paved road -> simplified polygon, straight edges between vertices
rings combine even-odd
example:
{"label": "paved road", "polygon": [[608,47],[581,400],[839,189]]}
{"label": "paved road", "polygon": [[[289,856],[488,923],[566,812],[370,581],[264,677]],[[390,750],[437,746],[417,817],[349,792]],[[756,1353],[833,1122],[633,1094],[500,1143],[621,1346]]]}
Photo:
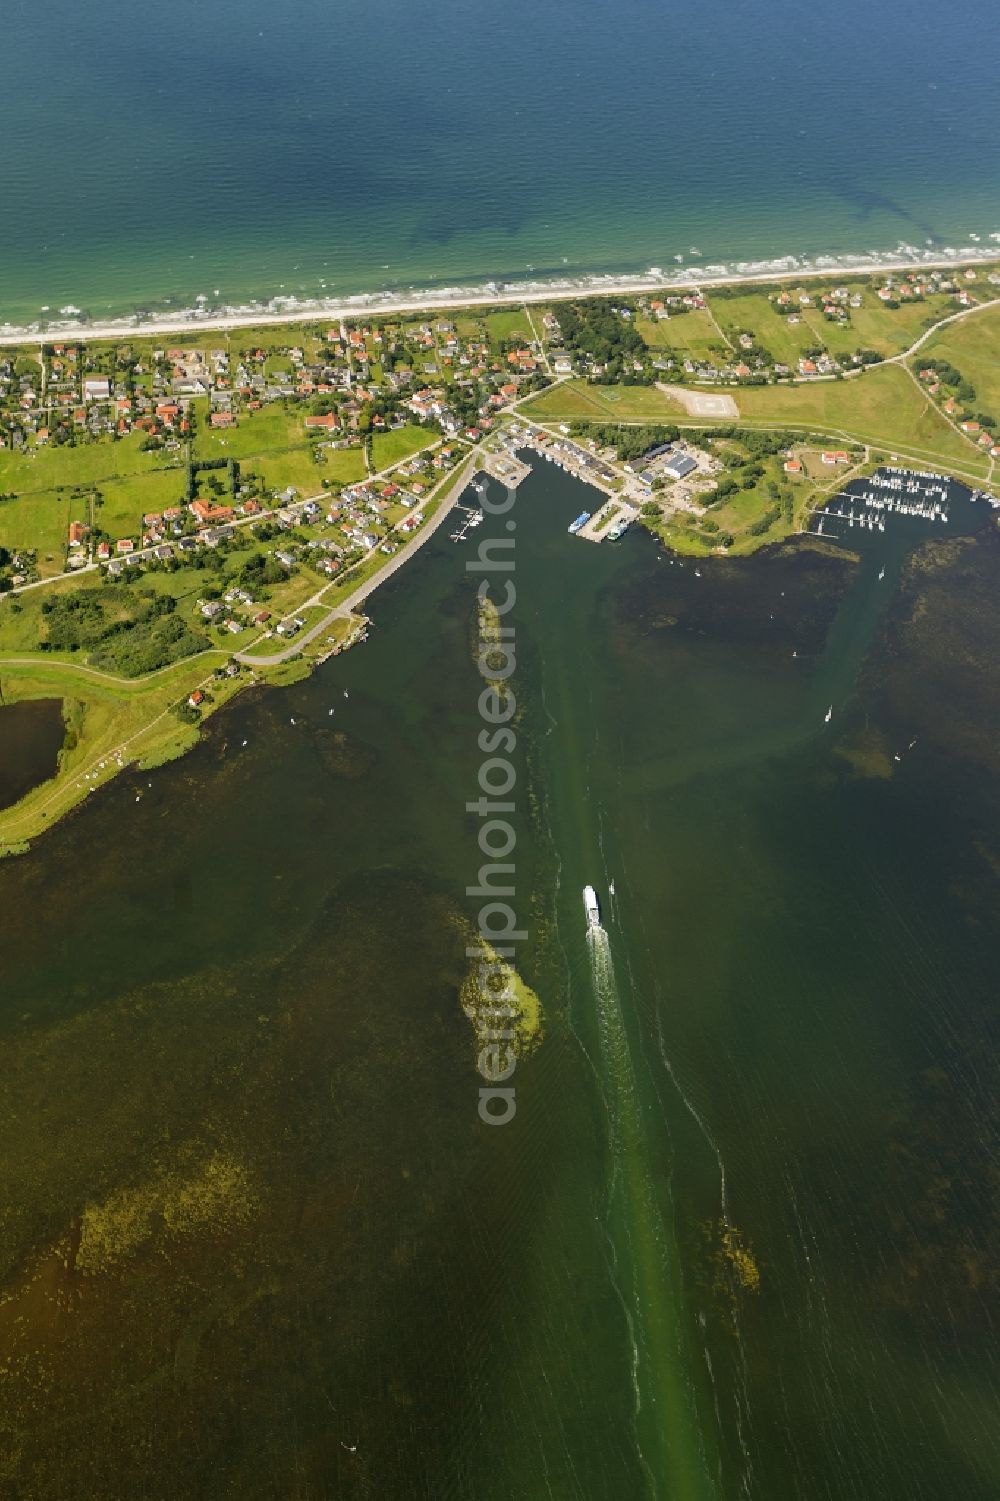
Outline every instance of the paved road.
{"label": "paved road", "polygon": [[[379,572],[363,582],[349,595],[332,607],[322,619],[280,652],[263,655],[248,651],[234,654],[237,661],[249,666],[273,666],[294,656],[328,629],[334,620],[348,618],[382,584],[410,559],[436,531],[460,499],[475,471],[479,458],[478,448],[466,461],[449,495],[430,519]],[[322,603],[322,596],[329,588],[328,583],[300,607],[299,611]]]}

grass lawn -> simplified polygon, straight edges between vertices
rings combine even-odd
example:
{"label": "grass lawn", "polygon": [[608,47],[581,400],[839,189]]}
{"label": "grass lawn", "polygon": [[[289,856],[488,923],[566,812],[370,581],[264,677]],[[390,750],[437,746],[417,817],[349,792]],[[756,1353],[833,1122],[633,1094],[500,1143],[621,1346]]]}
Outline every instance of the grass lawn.
{"label": "grass lawn", "polygon": [[681,314],[675,314],[664,320],[648,319],[640,316],[635,319],[635,326],[653,350],[679,353],[682,358],[690,355],[693,359],[702,360],[710,357],[712,349],[724,343],[709,313],[704,310],[694,309]]}
{"label": "grass lawn", "polygon": [[[99,488],[101,498],[95,509],[95,522],[114,539],[130,536],[138,540],[143,515],[186,503],[185,471],[180,468],[102,482]],[[77,501],[77,510],[84,503]],[[74,519],[89,519],[85,516]]]}
{"label": "grass lawn", "polygon": [[379,471],[405,459],[427,447],[440,442],[440,433],[414,424],[408,424],[406,427],[375,434],[372,442],[374,469]]}
{"label": "grass lawn", "polygon": [[683,414],[683,408],[675,401],[653,387],[598,386],[579,380],[571,380],[531,398],[518,408],[519,412],[530,419],[541,421],[570,421],[574,419],[601,421],[668,421]]}
{"label": "grass lawn", "polygon": [[879,367],[854,380],[743,389],[737,397],[741,421],[809,429],[855,440],[984,478],[989,462],[946,421],[900,367]]}
{"label": "grass lawn", "polygon": [[12,491],[19,493],[52,490],[61,487],[85,487],[113,477],[152,472],[164,469],[163,459],[153,452],[143,453],[139,446],[144,434],[132,434],[118,441],[108,439],[93,443],[50,445],[21,452],[14,450],[0,450],[0,493]]}
{"label": "grass lawn", "polygon": [[[793,298],[793,314],[802,320],[795,325],[774,310],[766,289],[742,292],[727,297],[709,293],[709,302],[721,326],[733,339],[739,331],[750,331],[780,361],[794,367],[804,351],[821,345],[837,356],[849,355],[859,348],[872,349],[886,357],[904,351],[930,324],[954,311],[953,297],[945,293],[901,304],[898,309],[889,309],[878,300],[875,290],[867,283],[839,282],[851,294],[862,293],[863,306],[849,309],[850,321],[846,326],[826,320],[822,313],[821,290],[817,285],[783,285]],[[803,292],[812,298],[811,306],[802,306],[798,299]]]}
{"label": "grass lawn", "polygon": [[62,572],[69,522],[74,519],[86,522],[89,518],[89,503],[87,499],[71,499],[68,493],[57,493],[52,491],[19,496],[12,500],[0,500],[0,546],[12,551],[22,548],[37,548],[39,571],[43,577]]}
{"label": "grass lawn", "polygon": [[483,340],[486,336],[485,326],[481,318],[473,314],[457,315],[453,318],[459,338]]}
{"label": "grass lawn", "polygon": [[[317,334],[317,329],[324,331],[327,325],[321,322],[317,325],[298,324],[254,326],[206,334],[200,341],[202,348],[225,348],[231,356],[260,349],[266,352],[288,348],[302,348],[307,364],[313,362],[317,351],[323,341]],[[278,359],[284,369],[289,367],[289,361]]]}
{"label": "grass lawn", "polygon": [[240,459],[306,444],[303,410],[290,409],[280,402],[270,403],[257,412],[239,414],[237,427],[224,430],[213,430],[209,426],[208,403],[200,401],[195,404],[198,421],[198,429],[193,444],[194,459]]}
{"label": "grass lawn", "polygon": [[323,477],[332,478],[325,464],[317,464],[313,459],[311,445],[304,444],[298,448],[259,455],[248,461],[248,468],[261,475],[266,487],[281,491],[292,485],[301,496],[309,496],[320,493]]}
{"label": "grass lawn", "polygon": [[531,340],[531,325],[525,309],[521,308],[502,310],[487,314],[484,320],[489,340],[495,344],[503,340],[516,339],[526,343]]}
{"label": "grass lawn", "polygon": [[313,458],[314,446],[304,427],[304,412],[274,403],[255,413],[240,415],[238,428],[217,432],[206,427],[207,411],[203,411],[194,447],[196,458],[236,458],[250,472],[259,473],[267,487],[282,490],[293,485],[303,496],[319,493],[324,477],[345,485],[363,479],[367,471],[361,448],[344,450],[321,449],[322,462],[316,463]]}
{"label": "grass lawn", "polygon": [[885,307],[873,292],[865,291],[863,308],[850,310],[856,346],[875,349],[887,355],[899,353],[910,346],[928,326],[955,311],[954,297],[947,294],[940,294],[918,301],[903,304],[896,310]]}
{"label": "grass lawn", "polygon": [[354,484],[365,478],[367,471],[363,448],[356,448],[336,450],[324,449],[324,464],[317,472],[321,478],[327,478],[342,485]]}

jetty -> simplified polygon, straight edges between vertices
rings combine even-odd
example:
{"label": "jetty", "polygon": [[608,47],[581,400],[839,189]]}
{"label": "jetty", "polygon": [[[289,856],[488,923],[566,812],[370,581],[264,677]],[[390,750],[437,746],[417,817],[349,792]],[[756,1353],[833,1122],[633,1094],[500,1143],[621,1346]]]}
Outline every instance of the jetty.
{"label": "jetty", "polygon": [[607,500],[574,535],[599,544],[606,540],[617,541],[639,517],[639,508],[619,495]]}

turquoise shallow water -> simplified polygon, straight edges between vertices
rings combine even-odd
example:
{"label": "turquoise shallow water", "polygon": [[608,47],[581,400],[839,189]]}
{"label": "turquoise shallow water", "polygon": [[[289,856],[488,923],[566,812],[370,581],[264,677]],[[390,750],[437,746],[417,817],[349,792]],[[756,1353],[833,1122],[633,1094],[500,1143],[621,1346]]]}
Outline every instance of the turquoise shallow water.
{"label": "turquoise shallow water", "polygon": [[985,0],[973,0],[960,27],[944,27],[933,0],[818,5],[635,0],[469,7],[450,0],[419,8],[397,0],[350,6],[315,0],[277,8],[261,0],[178,1],[165,27],[122,22],[121,6],[102,0],[77,13],[10,0],[4,26],[5,140],[0,169],[0,319],[19,322],[70,304],[95,314],[143,306],[327,292],[662,266],[738,258],[951,244],[1000,229],[996,203],[999,16]]}

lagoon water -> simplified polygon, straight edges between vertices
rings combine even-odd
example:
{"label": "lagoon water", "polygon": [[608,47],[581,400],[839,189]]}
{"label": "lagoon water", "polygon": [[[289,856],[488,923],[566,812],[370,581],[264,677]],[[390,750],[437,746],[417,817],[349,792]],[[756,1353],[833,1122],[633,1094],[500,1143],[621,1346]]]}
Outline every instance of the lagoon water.
{"label": "lagoon water", "polygon": [[24,322],[69,305],[93,314],[280,295],[309,296],[571,273],[630,272],[767,256],[958,246],[1000,230],[995,191],[1000,13],[988,0],[972,0],[954,26],[932,0],[842,0],[837,6],[646,0],[551,0],[476,7],[448,0],[421,7],[395,0],[352,6],[317,0],[276,7],[267,0],[177,0],[166,23],[150,27],[109,0],[40,15],[30,0],[10,0],[4,9],[5,136],[0,168],[0,321]]}
{"label": "lagoon water", "polygon": [[[837,551],[774,549],[751,560],[680,566],[642,534],[598,547],[566,535],[588,494],[563,472],[541,465],[517,496],[517,910],[527,932],[520,966],[543,1000],[544,1038],[516,1072],[517,1116],[501,1130],[479,1124],[475,1040],[458,1000],[480,853],[466,801],[478,794],[475,573],[442,533],[372,600],[372,639],[298,686],[239,701],[215,718],[194,754],[151,775],[127,774],[0,875],[6,1191],[2,1237],[5,1488],[43,1500],[325,1497],[796,1500],[985,1501],[998,1493],[995,1203],[988,1191],[997,1126],[997,904],[1000,857],[996,595],[1000,549],[983,507],[955,506],[949,533],[909,519],[867,539],[859,564]],[[604,929],[588,942],[580,894],[587,881],[601,891]]]}
{"label": "lagoon water", "polygon": [[21,798],[33,787],[47,780],[55,773],[58,756],[66,735],[60,699],[0,704],[0,808],[10,806]]}

